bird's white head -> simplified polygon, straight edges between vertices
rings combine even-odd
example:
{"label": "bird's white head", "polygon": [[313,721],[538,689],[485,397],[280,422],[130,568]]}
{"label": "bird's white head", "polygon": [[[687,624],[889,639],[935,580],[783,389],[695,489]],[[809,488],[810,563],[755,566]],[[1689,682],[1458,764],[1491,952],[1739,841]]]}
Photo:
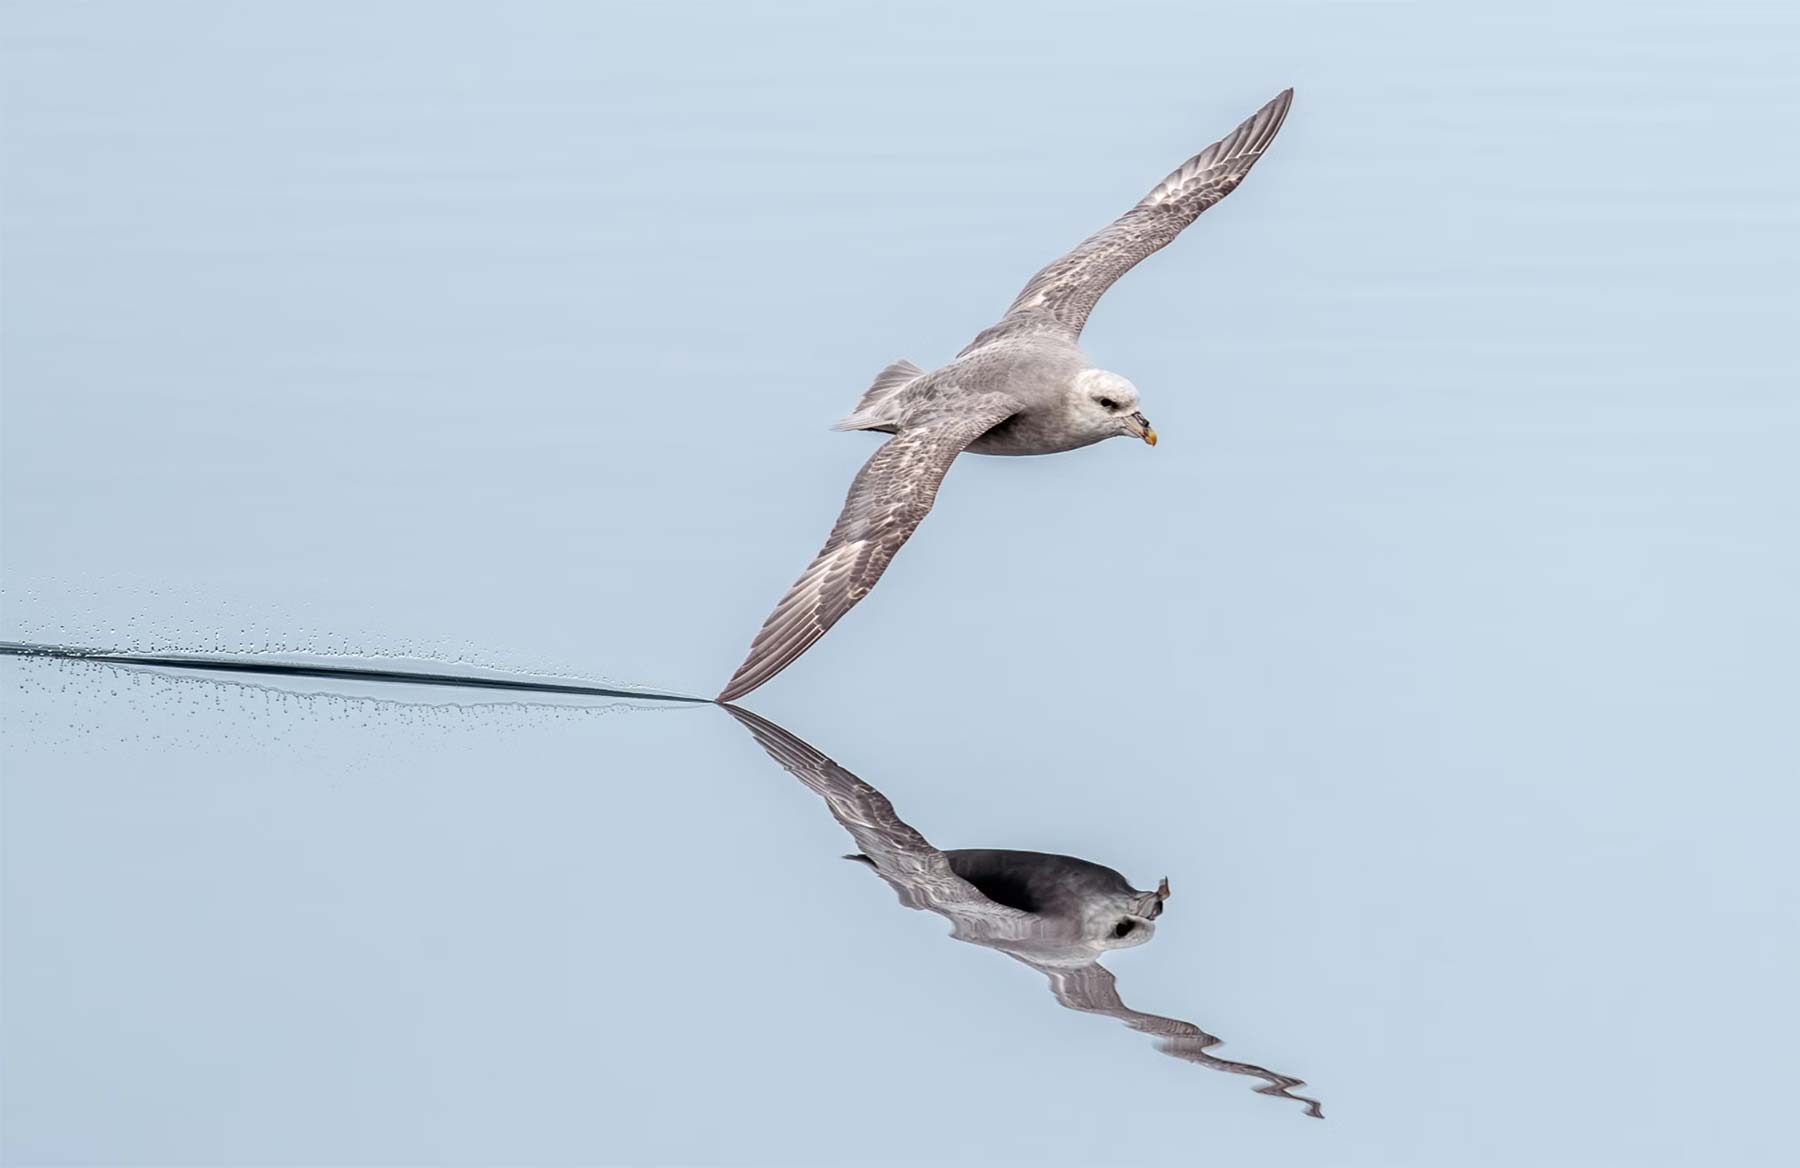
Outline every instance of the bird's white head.
{"label": "bird's white head", "polygon": [[1073,379],[1074,399],[1070,405],[1075,426],[1093,442],[1117,436],[1135,436],[1153,447],[1157,442],[1157,434],[1140,410],[1138,389],[1128,380],[1114,372],[1090,368],[1082,371]]}
{"label": "bird's white head", "polygon": [[1155,892],[1133,893],[1107,898],[1107,902],[1089,914],[1084,927],[1095,946],[1103,951],[1132,947],[1147,943],[1155,934],[1155,921],[1163,912],[1163,903],[1170,895],[1168,880],[1164,877]]}

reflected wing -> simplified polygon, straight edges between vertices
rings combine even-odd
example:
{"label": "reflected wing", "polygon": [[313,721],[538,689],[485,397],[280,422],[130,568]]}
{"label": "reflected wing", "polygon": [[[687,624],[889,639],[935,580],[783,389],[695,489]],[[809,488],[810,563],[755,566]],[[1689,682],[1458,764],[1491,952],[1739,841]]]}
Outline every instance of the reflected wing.
{"label": "reflected wing", "polygon": [[724,708],[750,731],[768,755],[825,800],[835,819],[850,833],[860,850],[908,908],[935,910],[952,919],[959,935],[1018,930],[1004,927],[1028,920],[1029,915],[993,902],[952,871],[946,855],[931,845],[919,832],[899,818],[887,797],[782,727],[744,709],[726,704]]}
{"label": "reflected wing", "polygon": [[735,700],[769,680],[801,655],[872,589],[890,561],[929,511],[950,464],[970,442],[1018,410],[1015,400],[1000,394],[985,394],[955,403],[955,414],[905,429],[879,449],[855,477],[841,513],[823,548],[779,603],[753,641],[749,654],[718,698],[723,702]]}
{"label": "reflected wing", "polygon": [[1293,1093],[1292,1089],[1306,1085],[1303,1080],[1279,1074],[1257,1065],[1220,1058],[1207,1052],[1222,1041],[1191,1023],[1131,1009],[1120,998],[1113,973],[1096,963],[1070,967],[1024,962],[1048,976],[1057,1001],[1070,1009],[1114,1017],[1133,1029],[1157,1037],[1157,1050],[1181,1059],[1226,1072],[1245,1075],[1264,1080],[1264,1085],[1254,1088],[1259,1093],[1291,1099],[1305,1105],[1309,1116],[1323,1118],[1319,1101]]}
{"label": "reflected wing", "polygon": [[1223,199],[1244,179],[1275,137],[1288,111],[1293,90],[1285,90],[1227,136],[1180,165],[1130,211],[1033,276],[1000,323],[980,335],[964,353],[1003,336],[1024,332],[1058,332],[1077,339],[1093,306],[1114,282],[1145,258],[1168,244],[1206,209]]}

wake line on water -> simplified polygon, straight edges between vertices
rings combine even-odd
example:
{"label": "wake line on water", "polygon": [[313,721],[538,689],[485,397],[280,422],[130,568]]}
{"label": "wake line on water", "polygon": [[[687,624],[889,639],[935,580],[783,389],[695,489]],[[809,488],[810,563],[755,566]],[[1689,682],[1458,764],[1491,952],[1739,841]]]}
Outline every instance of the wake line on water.
{"label": "wake line on water", "polygon": [[207,672],[219,672],[510,691],[526,693],[565,694],[711,705],[711,699],[661,691],[627,689],[543,678],[487,676],[400,669],[389,669],[213,655],[123,653],[101,649],[28,642],[0,641],[0,656],[31,657]]}

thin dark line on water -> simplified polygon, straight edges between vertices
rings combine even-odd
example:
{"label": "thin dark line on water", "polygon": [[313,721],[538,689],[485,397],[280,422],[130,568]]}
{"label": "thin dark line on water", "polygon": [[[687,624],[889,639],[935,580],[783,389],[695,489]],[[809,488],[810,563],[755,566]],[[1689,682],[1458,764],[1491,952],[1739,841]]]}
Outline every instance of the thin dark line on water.
{"label": "thin dark line on water", "polygon": [[701,704],[710,704],[710,699],[667,692],[613,688],[584,683],[517,678],[487,677],[418,671],[257,660],[253,658],[188,655],[123,653],[77,647],[23,642],[0,641],[0,656],[35,657],[208,672],[222,672],[510,691],[514,692],[564,694]]}

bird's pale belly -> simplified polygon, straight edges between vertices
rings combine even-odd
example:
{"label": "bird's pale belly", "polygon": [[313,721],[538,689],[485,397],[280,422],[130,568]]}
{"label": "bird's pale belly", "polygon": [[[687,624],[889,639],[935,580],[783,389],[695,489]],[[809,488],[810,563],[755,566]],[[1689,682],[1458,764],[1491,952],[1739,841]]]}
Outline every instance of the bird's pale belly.
{"label": "bird's pale belly", "polygon": [[1059,453],[1081,448],[1099,441],[1099,437],[1077,436],[1059,428],[1039,424],[1029,415],[1015,415],[979,437],[965,448],[968,453],[1002,456],[1027,456]]}

